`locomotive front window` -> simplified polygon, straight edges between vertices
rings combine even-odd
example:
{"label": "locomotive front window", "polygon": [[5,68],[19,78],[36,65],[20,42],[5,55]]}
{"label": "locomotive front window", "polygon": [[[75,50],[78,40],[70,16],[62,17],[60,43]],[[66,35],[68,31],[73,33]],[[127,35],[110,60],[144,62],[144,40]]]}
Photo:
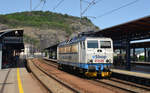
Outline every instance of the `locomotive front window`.
{"label": "locomotive front window", "polygon": [[100,41],[100,47],[103,48],[111,48],[111,42],[109,41]]}
{"label": "locomotive front window", "polygon": [[98,41],[96,40],[88,40],[87,43],[87,47],[90,48],[98,48]]}

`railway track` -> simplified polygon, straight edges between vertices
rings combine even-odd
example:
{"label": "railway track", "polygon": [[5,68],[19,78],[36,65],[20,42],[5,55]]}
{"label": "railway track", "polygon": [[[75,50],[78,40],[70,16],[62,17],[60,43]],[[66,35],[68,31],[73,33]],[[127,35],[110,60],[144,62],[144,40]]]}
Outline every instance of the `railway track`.
{"label": "railway track", "polygon": [[58,68],[58,66],[57,62],[53,61],[52,61],[45,59],[44,60],[40,59],[40,61],[43,61],[47,64],[56,68]]}
{"label": "railway track", "polygon": [[96,79],[98,80],[92,80],[99,83],[105,87],[111,88],[114,89],[114,88],[118,89],[131,93],[150,93],[150,88],[149,87],[140,85],[126,81],[120,80],[121,79],[112,78],[110,79],[104,79],[100,80]]}
{"label": "railway track", "polygon": [[[49,93],[81,93],[79,91],[71,87],[69,86],[71,85],[68,85],[55,77],[50,74],[46,73],[48,71],[46,71],[39,66],[34,62],[32,64],[30,61],[30,67],[31,71],[37,80],[47,89]],[[39,78],[42,76],[44,78]],[[45,83],[43,82],[46,81]],[[49,86],[50,85],[52,86]]]}
{"label": "railway track", "polygon": [[[102,80],[96,79],[92,80],[93,83],[93,81],[104,87],[106,87],[110,89],[115,89],[113,88],[120,90],[122,90],[128,93],[150,93],[150,88],[147,86],[142,85],[138,84],[123,80],[115,78],[111,77],[113,78],[107,79],[100,79]],[[52,65],[52,63],[54,67],[57,67],[57,63],[53,61],[54,62],[50,62],[50,60],[45,60],[45,63],[49,65]],[[90,81],[91,83],[91,80],[89,80]]]}
{"label": "railway track", "polygon": [[[39,59],[41,60],[38,61],[42,61],[39,63],[42,63],[48,67],[46,68],[45,66],[45,69],[48,69],[44,71],[48,74],[50,72],[51,75],[52,74],[54,74],[51,76],[55,76],[59,78],[60,79],[61,77],[61,80],[66,82],[68,85],[72,86],[73,89],[77,90],[81,93],[102,93],[106,91],[108,91],[105,93],[117,93],[119,92],[115,92],[111,90],[103,88],[103,87],[92,84],[93,83],[86,82],[87,80],[76,76],[65,72],[63,71],[58,70],[57,67],[57,63],[56,65],[55,63]],[[49,68],[53,68],[53,71],[52,73],[51,73]],[[56,69],[60,72],[57,72],[57,74],[54,70],[55,69]],[[64,77],[65,74],[65,79]],[[92,90],[91,88],[92,86]],[[121,91],[120,93],[122,93]],[[61,72],[63,73],[60,73]],[[59,76],[58,74],[59,73]],[[83,84],[84,83],[86,84]]]}

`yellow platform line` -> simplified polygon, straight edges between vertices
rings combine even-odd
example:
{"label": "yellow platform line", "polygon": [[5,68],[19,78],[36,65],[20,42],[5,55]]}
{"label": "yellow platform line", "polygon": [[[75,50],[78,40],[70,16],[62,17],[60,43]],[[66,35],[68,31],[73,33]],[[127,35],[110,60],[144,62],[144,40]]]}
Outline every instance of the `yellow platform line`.
{"label": "yellow platform line", "polygon": [[19,68],[17,68],[17,77],[18,83],[19,93],[24,93],[21,81],[20,76]]}

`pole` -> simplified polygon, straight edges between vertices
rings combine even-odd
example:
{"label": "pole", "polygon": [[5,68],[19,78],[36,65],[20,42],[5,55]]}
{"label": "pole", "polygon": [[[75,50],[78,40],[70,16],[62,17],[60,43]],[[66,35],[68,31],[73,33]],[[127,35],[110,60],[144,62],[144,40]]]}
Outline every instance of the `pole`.
{"label": "pole", "polygon": [[32,11],[32,0],[30,0],[30,11]]}
{"label": "pole", "polygon": [[133,61],[137,61],[136,60],[135,48],[133,48]]}
{"label": "pole", "polygon": [[82,20],[82,0],[80,0],[80,17]]}
{"label": "pole", "polygon": [[128,39],[125,41],[127,42],[126,45],[126,68],[127,70],[131,70],[131,67],[130,60],[131,62],[130,57],[130,40]]}
{"label": "pole", "polygon": [[147,50],[148,49],[144,48],[144,60],[146,63],[147,59]]}
{"label": "pole", "polygon": [[2,44],[0,44],[0,71],[2,68]]}

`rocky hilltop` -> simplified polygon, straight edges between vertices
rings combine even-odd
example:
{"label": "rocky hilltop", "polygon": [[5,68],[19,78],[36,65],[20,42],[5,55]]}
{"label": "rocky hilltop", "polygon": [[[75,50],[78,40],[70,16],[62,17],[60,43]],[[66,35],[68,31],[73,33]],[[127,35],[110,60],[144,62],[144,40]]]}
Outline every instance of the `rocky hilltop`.
{"label": "rocky hilltop", "polygon": [[66,14],[53,13],[53,12],[48,11],[42,12],[44,11],[34,11],[32,12],[23,12],[8,14],[4,15],[0,15],[0,29],[13,28],[24,28],[24,42],[27,43],[33,44],[35,47],[40,48],[45,48],[52,45],[62,41],[66,40],[66,38],[70,38],[76,35],[81,32],[90,31],[96,31],[100,29],[94,25],[89,19],[85,17],[81,19],[78,17],[70,16]]}

